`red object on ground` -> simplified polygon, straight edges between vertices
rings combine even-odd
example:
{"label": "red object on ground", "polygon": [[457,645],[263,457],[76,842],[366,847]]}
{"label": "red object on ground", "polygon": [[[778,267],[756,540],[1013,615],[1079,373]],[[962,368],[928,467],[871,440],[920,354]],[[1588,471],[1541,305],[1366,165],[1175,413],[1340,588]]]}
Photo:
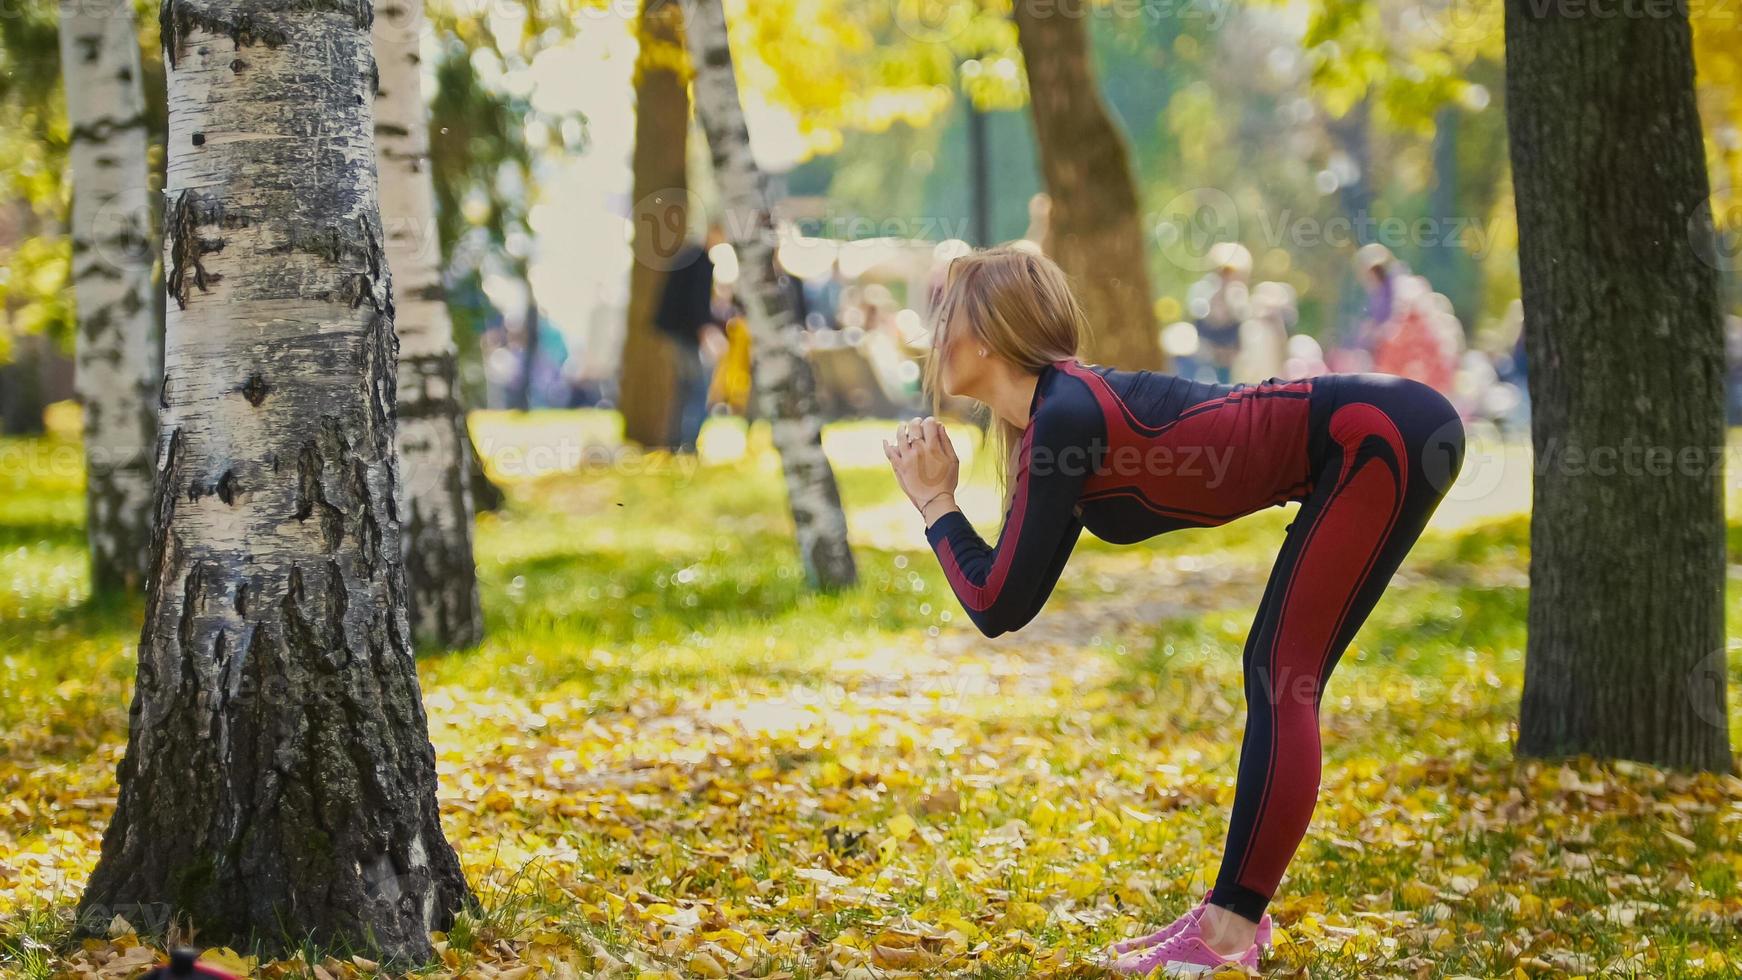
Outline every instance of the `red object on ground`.
{"label": "red object on ground", "polygon": [[207,980],[244,980],[238,975],[217,967],[197,962],[198,951],[191,949],[179,949],[171,952],[170,962],[145,974],[142,980],[177,980],[177,978],[207,978]]}

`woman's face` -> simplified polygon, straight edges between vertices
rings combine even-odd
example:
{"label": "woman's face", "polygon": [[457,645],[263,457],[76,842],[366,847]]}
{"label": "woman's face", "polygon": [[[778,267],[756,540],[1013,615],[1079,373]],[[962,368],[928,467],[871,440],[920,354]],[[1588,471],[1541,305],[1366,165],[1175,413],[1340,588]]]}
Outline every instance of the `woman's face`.
{"label": "woman's face", "polygon": [[981,345],[974,336],[965,316],[958,311],[946,326],[940,350],[941,362],[940,382],[944,392],[948,396],[976,397],[987,370],[987,359],[979,355]]}

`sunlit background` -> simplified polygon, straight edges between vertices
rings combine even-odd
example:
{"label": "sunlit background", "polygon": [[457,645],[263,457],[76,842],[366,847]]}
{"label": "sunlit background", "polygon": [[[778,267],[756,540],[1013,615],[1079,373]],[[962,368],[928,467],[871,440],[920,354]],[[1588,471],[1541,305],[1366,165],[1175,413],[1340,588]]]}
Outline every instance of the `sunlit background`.
{"label": "sunlit background", "polygon": [[[1023,632],[985,640],[968,623],[881,448],[896,419],[931,410],[920,385],[935,290],[949,261],[980,245],[1057,251],[1026,69],[1008,0],[725,0],[753,158],[769,180],[781,267],[802,314],[798,342],[816,378],[825,476],[855,562],[853,585],[824,589],[799,548],[782,455],[750,394],[751,347],[732,245],[709,247],[721,337],[705,348],[705,422],[691,447],[678,428],[682,399],[652,311],[680,243],[702,248],[723,209],[708,141],[680,94],[691,70],[681,47],[648,39],[639,1],[431,0],[418,32],[436,217],[413,235],[443,286],[474,457],[404,474],[416,489],[468,486],[478,509],[453,529],[482,609],[464,641],[421,643],[417,666],[437,768],[441,824],[482,904],[433,938],[432,977],[1093,976],[1092,956],[1191,907],[1215,875],[1237,773],[1247,635],[1293,510],[1116,548],[1085,535],[1045,610]],[[1315,828],[1271,909],[1280,928],[1268,967],[1289,976],[1733,976],[1742,958],[1742,780],[1605,758],[1537,759],[1517,751],[1533,602],[1531,426],[1500,0],[1059,0],[1085,23],[1095,91],[1125,142],[1148,289],[1129,327],[1167,371],[1220,383],[1371,369],[1413,376],[1445,392],[1466,419],[1471,451],[1428,531],[1349,650],[1324,702],[1325,776]],[[138,588],[105,590],[92,580],[84,415],[76,394],[69,134],[53,2],[0,2],[0,975],[136,977],[168,944],[133,912],[76,918],[117,792],[139,650],[155,639]],[[1728,422],[1742,423],[1742,8],[1703,0],[1689,10],[1721,295]],[[989,537],[1006,503],[969,406],[942,406],[966,470],[958,504]],[[289,958],[218,948],[208,960],[262,976],[380,976],[358,950],[308,946]],[[156,4],[136,3],[154,191],[164,186],[165,79]],[[1733,692],[1708,720],[1742,742],[1742,643],[1733,627],[1692,676]],[[1742,523],[1706,528],[1729,544],[1723,615],[1742,616]],[[1731,516],[1742,504],[1732,433],[1726,491]],[[1593,623],[1609,612],[1600,595],[1576,610]]]}
{"label": "sunlit background", "polygon": [[[1372,366],[1373,341],[1362,332],[1375,307],[1361,269],[1383,260],[1441,348],[1430,372],[1470,416],[1516,428],[1524,419],[1515,231],[1506,154],[1499,4],[1485,0],[1438,3],[1235,3],[1226,0],[1083,4],[1101,93],[1130,145],[1146,240],[1158,342],[1190,372],[1210,359],[1198,329],[1213,310],[1292,337],[1285,356],[1242,367],[1242,379]],[[1042,237],[1037,153],[1014,26],[997,4],[791,0],[727,4],[755,158],[773,181],[789,270],[804,282],[820,349],[847,344],[870,368],[833,383],[881,389],[837,392],[839,413],[896,413],[913,407],[928,280],[957,247]],[[634,3],[436,2],[422,44],[440,217],[423,237],[441,256],[469,398],[477,408],[615,406],[634,254],[633,156],[638,11]],[[0,272],[8,401],[54,402],[70,393],[64,118],[57,93],[51,4],[26,4],[5,26]],[[1736,15],[1718,3],[1692,9],[1718,231],[1732,243],[1739,161]],[[688,138],[691,237],[720,212],[702,135]],[[154,16],[141,17],[147,74],[161,75]],[[1214,268],[1238,266],[1238,292],[1218,297]],[[6,414],[11,429],[32,425],[21,403]],[[1735,263],[1727,264],[1728,311],[1735,313]]]}

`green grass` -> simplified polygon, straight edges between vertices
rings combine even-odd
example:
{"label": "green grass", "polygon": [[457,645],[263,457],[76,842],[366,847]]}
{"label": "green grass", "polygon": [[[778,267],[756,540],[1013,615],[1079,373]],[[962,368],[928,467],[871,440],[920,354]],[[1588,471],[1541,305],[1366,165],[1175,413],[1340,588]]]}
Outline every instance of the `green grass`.
{"label": "green grass", "polygon": [[[965,621],[875,449],[882,427],[830,429],[862,582],[828,596],[808,590],[791,541],[778,470],[763,446],[701,465],[640,456],[510,481],[508,508],[479,520],[478,556],[489,635],[475,651],[427,651],[421,661],[447,829],[484,904],[444,937],[444,959],[421,973],[480,976],[483,966],[671,976],[706,974],[702,954],[742,975],[825,976],[912,960],[918,974],[993,977],[1090,971],[1083,958],[1109,940],[1177,914],[1206,885],[1218,859],[1243,714],[1239,660],[1250,618],[1290,511],[1274,510],[1220,529],[1175,533],[1129,549],[1085,543],[1047,613],[1021,634],[986,642]],[[1324,704],[1326,767],[1315,825],[1273,907],[1283,938],[1268,968],[1317,976],[1567,974],[1734,976],[1742,911],[1742,781],[1623,764],[1515,762],[1511,749],[1524,661],[1528,521],[1503,517],[1426,537],[1333,676]],[[93,603],[86,595],[76,446],[54,440],[0,444],[0,973],[46,977],[88,966],[131,941],[85,949],[70,941],[71,909],[93,862],[122,744],[140,610],[136,603]],[[554,442],[611,446],[615,421],[596,412],[481,417],[496,458]],[[355,964],[315,947],[269,968],[290,975],[356,972]],[[971,471],[970,512],[989,532],[997,500],[982,466]],[[728,423],[711,424],[722,445],[742,436]]]}

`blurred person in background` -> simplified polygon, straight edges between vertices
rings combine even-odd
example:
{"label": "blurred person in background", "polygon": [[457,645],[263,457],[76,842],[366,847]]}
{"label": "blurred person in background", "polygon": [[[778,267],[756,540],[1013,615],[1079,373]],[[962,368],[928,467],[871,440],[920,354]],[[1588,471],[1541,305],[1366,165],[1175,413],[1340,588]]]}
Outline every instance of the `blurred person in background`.
{"label": "blurred person in background", "polygon": [[828,275],[812,280],[800,279],[800,285],[804,294],[805,308],[809,311],[805,318],[807,325],[813,329],[840,328],[840,312],[847,285],[837,259],[830,262]]}
{"label": "blurred person in background", "polygon": [[1161,329],[1159,336],[1160,345],[1164,353],[1172,360],[1172,372],[1183,378],[1197,379],[1211,369],[1201,361],[1202,347],[1196,324],[1188,320],[1178,320]]}
{"label": "blurred person in background", "polygon": [[[751,337],[745,317],[728,296],[715,309],[727,316],[723,332],[726,341],[715,353],[705,404],[710,407],[718,407],[727,412],[750,417],[750,396],[752,388]],[[716,286],[717,290],[724,292],[725,286]]]}
{"label": "blurred person in background", "polygon": [[1287,353],[1287,344],[1290,330],[1298,320],[1294,290],[1285,283],[1267,281],[1257,285],[1252,291],[1247,316],[1239,328],[1238,346],[1232,368],[1232,380],[1236,382],[1255,383],[1283,375]]}
{"label": "blurred person in background", "polygon": [[528,389],[524,396],[527,409],[542,407],[567,407],[572,395],[564,369],[571,356],[568,339],[540,309],[534,313],[536,317],[537,340],[527,360]]}
{"label": "blurred person in background", "polygon": [[1295,334],[1288,339],[1286,350],[1287,354],[1281,376],[1288,379],[1298,379],[1318,376],[1329,372],[1322,347],[1315,337],[1304,334]]}
{"label": "blurred person in background", "polygon": [[1207,367],[1209,376],[1194,379],[1224,383],[1231,381],[1235,361],[1240,349],[1240,327],[1248,315],[1249,303],[1248,281],[1252,263],[1251,253],[1237,242],[1220,242],[1212,247],[1208,255],[1214,268],[1187,291],[1187,307],[1197,327],[1199,343],[1198,361]]}
{"label": "blurred person in background", "polygon": [[[756,419],[753,391],[753,338],[747,311],[736,289],[738,281],[735,260],[733,274],[715,276],[712,313],[723,330],[704,338],[704,361],[710,378],[701,410],[703,420],[711,408]],[[828,312],[815,306],[816,285],[790,270],[783,249],[777,249],[772,258],[774,275],[788,303],[783,322],[774,325],[777,330],[797,325],[807,349],[816,347],[820,339],[835,335],[830,319],[841,296],[839,269],[832,269],[830,277],[820,280]],[[701,422],[695,424],[698,437]]]}
{"label": "blurred person in background", "polygon": [[1372,351],[1387,330],[1394,311],[1395,277],[1398,271],[1396,260],[1389,249],[1375,242],[1358,248],[1353,261],[1357,281],[1366,294],[1364,311],[1352,330],[1348,331],[1343,342],[1336,344],[1326,357],[1330,370],[1337,372],[1359,372],[1373,369]]}
{"label": "blurred person in background", "polygon": [[1485,351],[1492,366],[1494,380],[1487,390],[1478,394],[1476,414],[1491,421],[1507,432],[1528,433],[1530,409],[1523,331],[1523,309],[1521,300],[1513,299],[1500,319],[1488,326],[1478,338],[1481,350]]}
{"label": "blurred person in background", "polygon": [[1419,380],[1446,395],[1454,393],[1457,368],[1465,346],[1462,328],[1447,298],[1435,292],[1427,279],[1413,273],[1384,246],[1374,243],[1358,248],[1354,261],[1358,277],[1367,294],[1366,311],[1354,330],[1353,345],[1333,351],[1328,360],[1333,371],[1343,373],[1373,371]]}
{"label": "blurred person in background", "polygon": [[1048,194],[1042,192],[1032,195],[1028,205],[1029,223],[1022,239],[1033,244],[1043,254],[1051,254],[1051,216],[1052,200]]}
{"label": "blurred person in background", "polygon": [[670,442],[680,452],[693,452],[708,411],[708,394],[714,365],[728,347],[724,324],[730,319],[730,303],[719,296],[715,288],[715,265],[709,253],[726,242],[722,228],[716,224],[708,226],[704,242],[687,244],[674,258],[674,265],[667,276],[655,316],[655,324],[672,342],[674,381],[673,429]]}
{"label": "blurred person in background", "polygon": [[1464,348],[1462,329],[1446,297],[1433,291],[1427,281],[1419,276],[1404,274],[1390,277],[1390,318],[1381,325],[1372,351],[1373,371],[1421,380],[1443,394],[1453,393],[1457,365]]}

